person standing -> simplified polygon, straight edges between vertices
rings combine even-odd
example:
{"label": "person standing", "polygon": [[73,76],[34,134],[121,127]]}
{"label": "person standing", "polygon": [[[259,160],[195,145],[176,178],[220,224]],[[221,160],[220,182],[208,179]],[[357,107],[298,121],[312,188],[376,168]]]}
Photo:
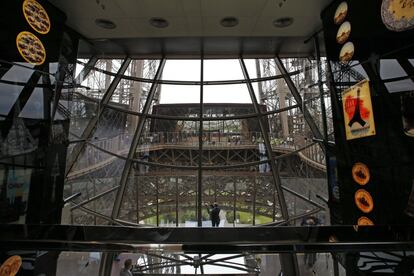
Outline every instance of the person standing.
{"label": "person standing", "polygon": [[[218,227],[220,222],[220,215],[219,217],[220,212],[220,208],[219,208],[217,203],[213,203],[215,204],[211,204],[208,208],[208,212],[210,216],[210,218],[212,222],[212,227]],[[208,206],[207,203],[206,206]]]}
{"label": "person standing", "polygon": [[211,215],[212,225],[214,227],[218,227],[220,222],[220,215],[219,217],[220,212],[220,208],[219,208],[217,203],[214,203],[213,207],[211,211]]}
{"label": "person standing", "polygon": [[121,276],[131,276],[133,275],[131,271],[132,267],[132,260],[130,259],[126,259],[128,260],[125,260],[124,264],[124,268],[121,270],[120,275]]}

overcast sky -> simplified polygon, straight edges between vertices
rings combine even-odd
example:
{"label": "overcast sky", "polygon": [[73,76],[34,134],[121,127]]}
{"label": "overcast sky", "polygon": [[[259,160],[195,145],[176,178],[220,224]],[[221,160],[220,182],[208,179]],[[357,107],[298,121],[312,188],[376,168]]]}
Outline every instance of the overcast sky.
{"label": "overcast sky", "polygon": [[[234,85],[204,85],[204,103],[251,103],[250,97],[247,88],[246,84],[238,84]],[[204,81],[223,80],[239,80],[244,78],[242,72],[239,61],[237,60],[204,60]],[[171,80],[200,81],[200,60],[167,60],[163,73],[163,79]],[[199,103],[200,91],[200,86],[182,85],[162,85],[160,103]],[[246,66],[249,72],[250,78],[256,78],[256,69],[254,60],[245,60]],[[253,86],[257,95],[257,83]]]}

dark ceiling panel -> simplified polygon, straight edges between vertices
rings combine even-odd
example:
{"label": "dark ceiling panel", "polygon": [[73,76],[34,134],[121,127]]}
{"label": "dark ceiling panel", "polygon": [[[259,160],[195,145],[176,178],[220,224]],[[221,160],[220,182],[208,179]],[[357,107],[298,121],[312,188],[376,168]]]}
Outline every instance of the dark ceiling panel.
{"label": "dark ceiling panel", "polygon": [[[274,57],[277,53],[284,57],[289,57],[308,56],[313,54],[313,44],[311,40],[309,43],[304,43],[305,38],[299,37],[199,37],[182,37],[178,38],[138,38],[93,40],[91,44],[85,43],[81,43],[79,50],[79,57],[89,57],[92,53],[100,56],[118,58],[128,55],[134,58],[160,58],[163,56],[170,58],[199,58],[203,52],[205,58],[237,58],[241,56],[246,58],[251,57]],[[322,53],[324,53],[324,47],[322,47]]]}

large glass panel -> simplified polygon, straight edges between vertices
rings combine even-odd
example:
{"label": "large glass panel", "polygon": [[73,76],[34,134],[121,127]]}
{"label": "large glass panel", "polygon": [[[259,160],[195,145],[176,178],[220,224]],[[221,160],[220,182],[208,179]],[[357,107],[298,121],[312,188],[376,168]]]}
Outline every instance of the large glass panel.
{"label": "large glass panel", "polygon": [[29,193],[31,174],[36,171],[31,168],[18,167],[14,166],[0,166],[0,190],[5,199],[0,210],[0,221],[3,223],[25,223]]}
{"label": "large glass panel", "polygon": [[33,73],[35,71],[31,68],[35,67],[33,65],[22,63],[15,63],[15,65],[11,66],[7,71],[2,77],[1,79],[4,80],[14,82],[21,83],[23,84],[27,82]]}
{"label": "large glass panel", "polygon": [[18,86],[10,84],[2,83],[0,83],[0,114],[2,115],[6,115],[9,113],[17,99],[18,99],[19,95],[24,87],[25,86]]}
{"label": "large glass panel", "polygon": [[239,80],[244,79],[241,69],[240,65],[239,60],[231,59],[233,60],[204,60],[204,81],[232,80]]}
{"label": "large glass panel", "polygon": [[269,223],[273,221],[273,217],[277,220],[281,219],[276,217],[275,217],[280,207],[275,190],[275,187],[273,179],[271,176],[255,176],[253,180],[254,180],[254,186],[255,208],[255,224],[257,225]]}
{"label": "large glass panel", "polygon": [[[119,183],[125,161],[109,154],[103,152],[97,148],[90,145],[86,145],[85,150],[82,152],[74,166],[67,176],[64,191],[64,197],[69,197],[80,192],[80,195],[74,199],[73,203],[83,203],[83,207],[89,209],[77,208],[85,213],[89,210],[105,216],[110,216],[116,192],[116,187]],[[98,224],[103,222],[107,223],[107,220],[101,219],[97,222],[96,217],[93,222]]]}
{"label": "large glass panel", "polygon": [[234,192],[234,187],[233,182],[230,176],[227,176],[217,171],[204,170],[203,173],[202,183],[203,195],[203,205],[206,207],[202,209],[203,217],[203,227],[212,227],[212,210],[215,203],[220,210],[219,215],[219,227],[224,227],[233,226]]}
{"label": "large glass panel", "polygon": [[[132,60],[124,75],[125,77],[138,78],[143,78],[149,80],[141,82],[131,79],[121,79],[114,92],[109,103],[124,110],[130,110],[136,112],[141,112],[143,108],[150,90],[153,84],[152,81],[159,66],[159,60]],[[160,88],[158,85],[154,98],[154,102],[159,102],[160,92]]]}
{"label": "large glass panel", "polygon": [[385,83],[386,89],[387,87],[388,92],[392,93],[393,92],[410,92],[414,91],[414,82],[410,79],[406,79],[398,81],[390,82]]}
{"label": "large glass panel", "polygon": [[178,209],[180,202],[179,194],[179,181],[182,182],[182,178],[173,175],[169,176],[158,177],[158,183],[159,195],[158,199],[159,209],[159,218],[158,222],[160,227],[175,227],[178,223]]}
{"label": "large glass panel", "polygon": [[139,118],[138,116],[119,111],[109,107],[105,107],[97,123],[96,129],[91,136],[90,141],[100,148],[122,156],[127,156]]}
{"label": "large glass panel", "polygon": [[200,60],[167,60],[163,72],[162,79],[166,80],[183,81],[200,81]]}
{"label": "large glass panel", "polygon": [[407,74],[404,70],[400,65],[397,60],[393,59],[381,59],[380,62],[380,77],[384,80],[392,78],[401,77],[407,76]]}
{"label": "large glass panel", "polygon": [[204,93],[203,99],[204,103],[225,103],[229,104],[244,103],[251,103],[251,99],[249,94],[248,89],[246,84],[230,84],[226,85],[208,85],[204,86]]}
{"label": "large glass panel", "polygon": [[76,140],[80,137],[92,118],[96,117],[99,111],[100,107],[97,102],[87,99],[88,98],[77,97],[74,94],[73,97],[68,99],[69,103],[68,104],[68,109],[70,113],[70,123],[69,132],[73,137],[69,140]]}
{"label": "large glass panel", "polygon": [[56,275],[60,276],[73,275],[97,275],[99,272],[99,270],[102,252],[63,252],[59,254],[57,262]]}
{"label": "large glass panel", "polygon": [[[88,97],[96,99],[102,99],[103,96],[107,89],[110,85],[114,78],[113,76],[106,74],[102,71],[100,71],[93,69],[90,72],[82,82],[81,84],[82,86],[76,89],[75,92],[80,93]],[[96,68],[102,67],[103,71],[106,66],[111,66],[108,60],[103,63],[99,63]]]}
{"label": "large glass panel", "polygon": [[159,103],[164,104],[169,104],[190,103],[196,103],[200,101],[200,86],[178,85],[169,85],[163,84],[160,88],[160,93]]}
{"label": "large glass panel", "polygon": [[122,214],[120,218],[131,222],[149,225],[172,226],[188,227],[197,225],[195,207],[195,203],[196,179],[191,172],[182,172],[169,170],[165,172],[152,172],[152,170],[142,173],[138,171],[141,164],[133,165],[128,184],[128,188],[123,200],[123,205]]}
{"label": "large glass panel", "polygon": [[177,180],[178,184],[179,195],[178,208],[178,217],[179,227],[193,227],[197,226],[196,209],[196,201],[197,181],[196,172],[191,171],[188,171],[178,174],[179,176]]}
{"label": "large glass panel", "polygon": [[235,206],[236,208],[236,215],[235,226],[241,227],[242,226],[249,226],[253,225],[253,213],[254,189],[255,184],[254,183],[254,178],[240,175],[238,177],[237,174],[234,178],[234,182],[236,194]]}
{"label": "large glass panel", "polygon": [[19,117],[25,118],[36,119],[44,119],[44,98],[43,89],[39,88],[35,88],[32,93],[26,104],[21,112],[20,111]]}

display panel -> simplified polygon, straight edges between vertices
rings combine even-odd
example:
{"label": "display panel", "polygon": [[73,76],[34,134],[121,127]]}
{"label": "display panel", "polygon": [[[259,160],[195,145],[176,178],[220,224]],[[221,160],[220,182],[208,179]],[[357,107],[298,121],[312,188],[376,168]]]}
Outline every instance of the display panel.
{"label": "display panel", "polygon": [[[333,223],[350,224],[390,224],[413,223],[413,217],[404,211],[412,204],[409,196],[414,176],[412,168],[414,142],[410,136],[410,116],[413,67],[410,61],[413,55],[414,34],[411,27],[412,5],[411,1],[350,1],[334,1],[321,14],[324,28],[326,47],[332,79],[331,96],[334,117],[341,123],[335,123],[337,177],[329,177],[330,187],[337,187],[339,197],[335,196],[336,192],[331,192],[330,199],[334,203],[332,210]],[[335,23],[335,13],[341,9],[342,21],[351,26],[349,36],[345,27]]]}

